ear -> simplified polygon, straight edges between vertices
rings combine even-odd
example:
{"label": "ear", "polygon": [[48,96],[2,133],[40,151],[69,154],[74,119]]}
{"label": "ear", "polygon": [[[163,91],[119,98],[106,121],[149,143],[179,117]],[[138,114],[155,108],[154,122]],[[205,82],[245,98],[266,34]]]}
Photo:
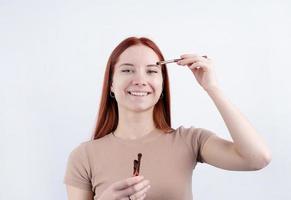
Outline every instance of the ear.
{"label": "ear", "polygon": [[110,91],[113,92],[115,92],[113,90],[113,86],[111,81]]}

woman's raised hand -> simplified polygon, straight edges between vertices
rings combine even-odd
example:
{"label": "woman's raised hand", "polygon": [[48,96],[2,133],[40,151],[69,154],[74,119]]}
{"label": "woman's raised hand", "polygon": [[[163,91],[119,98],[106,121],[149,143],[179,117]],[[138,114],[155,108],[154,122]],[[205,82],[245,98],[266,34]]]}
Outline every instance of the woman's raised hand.
{"label": "woman's raised hand", "polygon": [[183,59],[179,61],[178,60],[177,64],[183,66],[188,66],[193,73],[195,77],[198,82],[203,88],[206,91],[212,88],[218,88],[218,84],[215,75],[213,67],[212,60],[206,56],[202,56],[195,54],[185,54],[180,56]]}

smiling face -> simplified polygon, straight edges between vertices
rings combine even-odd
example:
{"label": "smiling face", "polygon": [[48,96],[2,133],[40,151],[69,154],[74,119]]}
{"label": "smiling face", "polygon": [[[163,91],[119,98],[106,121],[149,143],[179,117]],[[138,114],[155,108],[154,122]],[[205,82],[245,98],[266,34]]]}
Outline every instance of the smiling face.
{"label": "smiling face", "polygon": [[162,92],[163,86],[163,79],[161,67],[155,64],[159,59],[156,53],[150,48],[146,46],[142,45],[135,45],[126,49],[120,56],[117,63],[115,64],[111,90],[114,93],[118,106],[120,112],[120,108],[138,112],[152,109],[158,101]]}

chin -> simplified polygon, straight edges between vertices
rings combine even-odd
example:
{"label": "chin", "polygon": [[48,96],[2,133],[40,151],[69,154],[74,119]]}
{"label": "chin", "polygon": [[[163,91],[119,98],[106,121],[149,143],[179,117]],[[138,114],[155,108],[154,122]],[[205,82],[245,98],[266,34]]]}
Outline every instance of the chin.
{"label": "chin", "polygon": [[130,110],[136,112],[143,112],[148,111],[154,108],[154,105],[148,106],[138,105],[134,105],[136,106],[131,105],[131,106],[127,108]]}

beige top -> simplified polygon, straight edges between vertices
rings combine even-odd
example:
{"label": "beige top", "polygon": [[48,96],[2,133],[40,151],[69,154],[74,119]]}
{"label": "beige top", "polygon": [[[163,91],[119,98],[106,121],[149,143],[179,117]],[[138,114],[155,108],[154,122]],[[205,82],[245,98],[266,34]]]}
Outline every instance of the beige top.
{"label": "beige top", "polygon": [[114,182],[119,181],[132,176],[133,170],[133,162],[137,157],[137,153],[142,153],[140,169],[140,174],[150,181],[151,188],[147,193],[146,199],[151,200],[192,200],[192,172],[198,162],[203,162],[203,158],[199,155],[204,144],[210,136],[216,134],[207,129],[191,127],[187,128],[181,126],[169,134],[166,134],[154,131],[144,136],[133,140],[119,138],[111,133],[99,139],[82,143],[72,151],[68,159],[67,167],[64,179],[64,183],[85,190],[94,191],[94,200],[97,200],[101,193],[110,185]]}

